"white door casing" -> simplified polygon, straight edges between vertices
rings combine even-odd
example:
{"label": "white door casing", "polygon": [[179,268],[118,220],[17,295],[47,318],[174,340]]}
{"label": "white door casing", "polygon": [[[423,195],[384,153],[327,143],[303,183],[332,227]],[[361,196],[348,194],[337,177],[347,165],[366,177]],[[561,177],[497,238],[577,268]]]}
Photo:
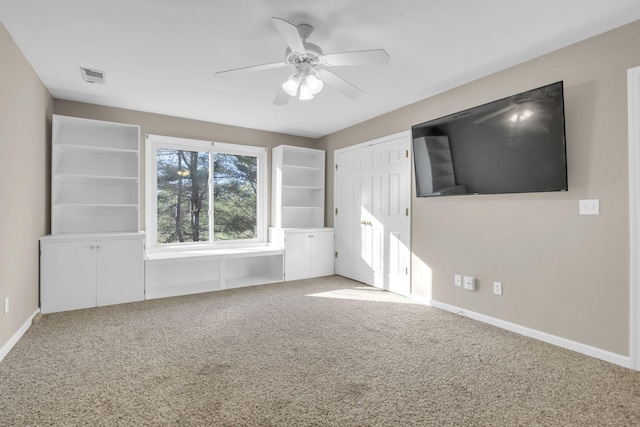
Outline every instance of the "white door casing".
{"label": "white door casing", "polygon": [[335,155],[334,202],[336,208],[334,222],[336,237],[336,273],[382,289],[405,295],[410,294],[410,193],[411,189],[410,148],[410,132],[405,132],[336,151]]}

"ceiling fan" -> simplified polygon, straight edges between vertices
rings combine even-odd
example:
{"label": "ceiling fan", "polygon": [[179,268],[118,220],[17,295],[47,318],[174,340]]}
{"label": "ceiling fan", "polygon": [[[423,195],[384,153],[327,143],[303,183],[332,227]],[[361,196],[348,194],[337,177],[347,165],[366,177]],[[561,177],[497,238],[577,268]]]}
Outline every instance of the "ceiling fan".
{"label": "ceiling fan", "polygon": [[283,84],[273,102],[276,106],[288,103],[290,97],[297,97],[301,100],[309,100],[322,90],[325,83],[352,99],[358,99],[364,92],[349,82],[324,67],[344,66],[375,65],[388,64],[390,58],[386,51],[379,49],[325,54],[320,47],[306,41],[313,31],[313,27],[307,24],[295,25],[283,19],[272,17],[273,22],[287,44],[284,61],[240,68],[217,72],[215,77],[222,77],[251,72],[286,67],[293,67],[294,71]]}

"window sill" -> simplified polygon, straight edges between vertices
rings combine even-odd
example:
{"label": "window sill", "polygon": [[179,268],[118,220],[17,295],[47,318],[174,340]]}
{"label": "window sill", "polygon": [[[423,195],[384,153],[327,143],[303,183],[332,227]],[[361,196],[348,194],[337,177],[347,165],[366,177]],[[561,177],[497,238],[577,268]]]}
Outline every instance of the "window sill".
{"label": "window sill", "polygon": [[173,249],[174,250],[160,249],[152,249],[146,251],[146,260],[149,261],[175,260],[182,259],[207,257],[216,259],[267,256],[283,254],[283,250],[279,245],[265,244],[245,246],[232,246],[220,248],[213,248],[209,247],[205,248]]}

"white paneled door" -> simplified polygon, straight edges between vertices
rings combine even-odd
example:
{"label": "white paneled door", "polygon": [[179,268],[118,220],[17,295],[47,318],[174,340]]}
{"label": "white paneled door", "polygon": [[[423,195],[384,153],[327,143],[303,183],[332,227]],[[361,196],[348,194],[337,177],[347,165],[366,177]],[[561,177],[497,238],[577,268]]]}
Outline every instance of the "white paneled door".
{"label": "white paneled door", "polygon": [[336,251],[335,270],[337,274],[392,292],[406,295],[410,294],[410,205],[411,177],[410,134],[407,132],[336,151],[335,162],[334,222]]}

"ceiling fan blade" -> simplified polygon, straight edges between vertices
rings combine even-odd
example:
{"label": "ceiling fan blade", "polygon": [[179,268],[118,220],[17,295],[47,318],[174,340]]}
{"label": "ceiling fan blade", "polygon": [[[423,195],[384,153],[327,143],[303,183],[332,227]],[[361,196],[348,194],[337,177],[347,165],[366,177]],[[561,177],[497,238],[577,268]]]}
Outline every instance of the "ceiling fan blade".
{"label": "ceiling fan blade", "polygon": [[319,78],[324,82],[337,89],[341,92],[346,96],[353,100],[359,99],[364,92],[352,84],[342,78],[331,72],[327,70],[322,69],[318,71]]}
{"label": "ceiling fan blade", "polygon": [[216,72],[214,76],[217,77],[225,77],[238,74],[242,74],[248,72],[252,72],[285,67],[292,65],[282,62],[277,63],[272,63],[252,66]]}
{"label": "ceiling fan blade", "polygon": [[299,55],[306,55],[306,50],[303,44],[303,41],[300,35],[296,26],[280,18],[272,17],[272,20],[287,44],[291,50],[293,52]]}
{"label": "ceiling fan blade", "polygon": [[389,64],[390,58],[386,51],[381,49],[372,50],[345,52],[322,55],[319,59],[320,63],[327,66],[340,66],[363,65],[380,65]]}
{"label": "ceiling fan blade", "polygon": [[282,87],[281,87],[273,102],[274,105],[282,105],[287,104],[290,98],[290,95],[286,93]]}

